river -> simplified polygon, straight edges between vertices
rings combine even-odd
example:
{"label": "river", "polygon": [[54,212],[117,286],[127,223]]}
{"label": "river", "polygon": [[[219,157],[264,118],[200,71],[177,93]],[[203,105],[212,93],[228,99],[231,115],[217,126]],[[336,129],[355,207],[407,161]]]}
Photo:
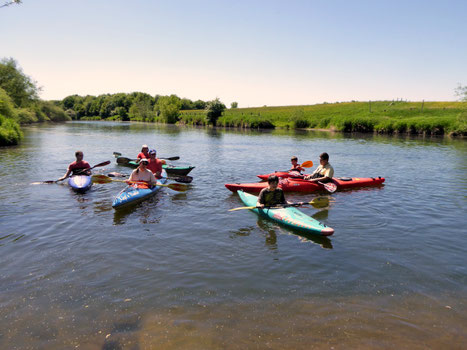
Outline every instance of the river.
{"label": "river", "polygon": [[[0,149],[0,349],[286,349],[463,348],[467,342],[467,141],[460,139],[289,131],[222,130],[137,123],[72,122],[58,125],[47,124],[28,127],[21,146]],[[261,218],[249,210],[228,212],[243,203],[223,185],[228,182],[257,182],[256,175],[289,168],[291,155],[318,163],[318,155],[328,151],[336,176],[386,177],[383,187],[336,192],[328,210],[300,209],[336,230],[330,238],[309,237]],[[74,151],[80,149],[91,166],[109,159],[112,165],[94,170],[105,174],[116,171],[127,174],[132,170],[115,164],[114,150],[134,158],[144,143],[156,149],[160,157],[181,156],[174,164],[194,164],[193,181],[185,193],[165,188],[148,201],[118,213],[110,206],[114,197],[124,187],[122,183],[95,184],[86,194],[75,194],[65,184],[30,185],[36,181],[57,179],[65,173],[67,164],[74,160]],[[289,201],[310,201],[316,194],[288,194]]]}

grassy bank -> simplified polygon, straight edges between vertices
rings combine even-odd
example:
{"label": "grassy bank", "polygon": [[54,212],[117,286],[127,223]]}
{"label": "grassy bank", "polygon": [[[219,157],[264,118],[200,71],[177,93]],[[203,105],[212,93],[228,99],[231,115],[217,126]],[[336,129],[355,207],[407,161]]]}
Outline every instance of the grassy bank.
{"label": "grassy bank", "polygon": [[[296,106],[227,109],[218,120],[218,126],[250,128],[315,128],[349,132],[407,133],[414,134],[436,134],[467,135],[467,102],[414,102],[392,101],[379,101],[375,102],[351,102]],[[181,111],[180,123],[192,125],[206,125],[205,114],[201,111]]]}

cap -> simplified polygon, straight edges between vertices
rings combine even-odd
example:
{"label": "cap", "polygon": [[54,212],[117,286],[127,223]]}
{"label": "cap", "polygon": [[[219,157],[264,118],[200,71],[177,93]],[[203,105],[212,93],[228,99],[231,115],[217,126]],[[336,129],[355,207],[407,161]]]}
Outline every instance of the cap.
{"label": "cap", "polygon": [[144,162],[149,163],[149,162],[146,158],[142,158],[140,161],[140,163]]}
{"label": "cap", "polygon": [[144,144],[143,143],[142,148],[148,148],[148,145]]}
{"label": "cap", "polygon": [[156,154],[157,153],[155,149],[151,149],[149,152],[149,154]]}

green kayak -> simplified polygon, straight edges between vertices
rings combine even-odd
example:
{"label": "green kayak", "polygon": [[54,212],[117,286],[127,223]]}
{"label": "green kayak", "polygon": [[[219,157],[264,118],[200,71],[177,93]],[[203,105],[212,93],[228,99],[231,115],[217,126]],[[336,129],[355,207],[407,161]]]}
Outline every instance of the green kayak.
{"label": "green kayak", "polygon": [[[323,236],[331,236],[335,230],[323,224],[309,216],[303,213],[294,207],[285,207],[287,208],[273,209],[251,209],[256,213],[261,216],[267,217],[272,220],[284,225],[298,230]],[[239,190],[237,192],[246,206],[256,206],[257,200],[257,196],[252,195]]]}
{"label": "green kayak", "polygon": [[[161,167],[167,172],[168,176],[174,175],[185,176],[192,171],[195,167],[193,166],[176,166],[165,164]],[[124,157],[119,157],[118,156],[117,161],[118,164],[134,168],[138,167],[138,162],[137,162],[133,160],[122,162],[124,161],[119,161],[119,158],[125,160],[129,159]]]}

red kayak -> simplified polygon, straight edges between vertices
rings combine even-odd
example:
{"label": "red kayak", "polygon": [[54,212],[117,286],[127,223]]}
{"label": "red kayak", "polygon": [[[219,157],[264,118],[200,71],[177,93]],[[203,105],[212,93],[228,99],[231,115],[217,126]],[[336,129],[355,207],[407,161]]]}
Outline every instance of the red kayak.
{"label": "red kayak", "polygon": [[[304,192],[308,193],[318,191],[325,191],[324,186],[318,183],[296,178],[292,179],[292,178],[285,179],[281,178],[279,182],[279,186],[285,192]],[[337,184],[337,189],[340,190],[351,188],[364,187],[371,187],[378,186],[384,183],[385,179],[381,177],[373,178],[347,178],[343,177],[341,178],[333,178],[333,183]],[[258,183],[249,183],[225,184],[226,188],[233,192],[240,190],[251,193],[259,193],[264,188],[268,186],[268,182],[260,182]]]}

